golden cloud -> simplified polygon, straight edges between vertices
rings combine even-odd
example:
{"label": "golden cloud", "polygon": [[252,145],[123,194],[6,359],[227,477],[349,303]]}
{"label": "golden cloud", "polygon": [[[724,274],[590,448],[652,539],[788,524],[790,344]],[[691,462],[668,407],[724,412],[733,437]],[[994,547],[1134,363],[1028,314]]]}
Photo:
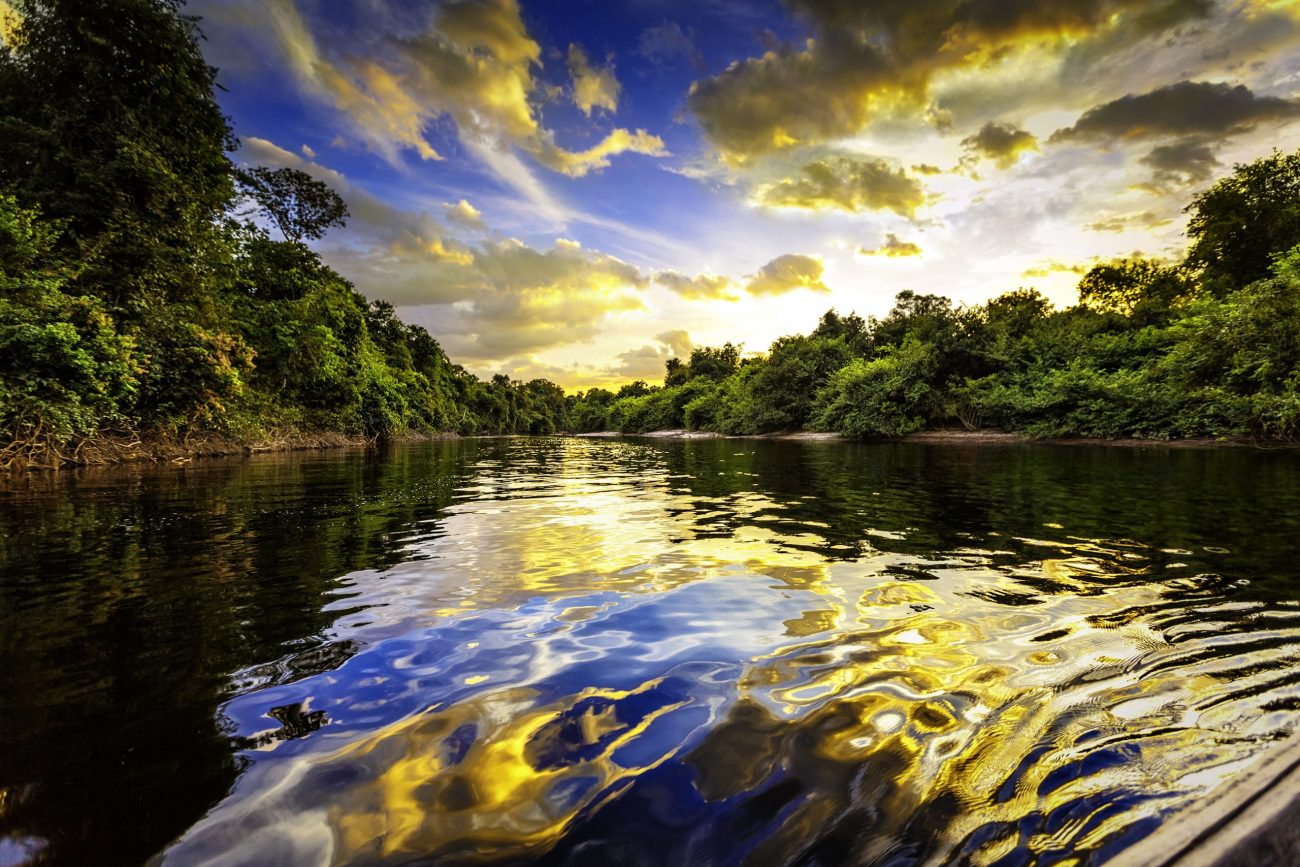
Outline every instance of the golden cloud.
{"label": "golden cloud", "polygon": [[[439,6],[429,29],[414,37],[388,39],[388,53],[374,58],[321,50],[293,0],[269,0],[265,15],[282,54],[301,85],[325,99],[351,121],[352,134],[393,163],[409,149],[425,159],[441,158],[425,134],[439,118],[451,118],[462,141],[508,180],[531,195],[538,195],[536,184],[507,154],[516,148],[553,170],[575,177],[608,166],[611,157],[628,152],[659,156],[666,154],[662,140],[642,130],[614,129],[590,149],[570,151],[556,143],[553,132],[542,127],[531,100],[543,89],[534,74],[541,63],[541,47],[528,34],[516,0],[454,0]],[[575,94],[587,107],[616,108],[619,87],[610,70],[591,68],[580,48],[570,61],[581,59],[584,72],[575,81]],[[262,26],[250,13],[249,26]]]}
{"label": "golden cloud", "polygon": [[1030,133],[1013,125],[994,121],[989,121],[974,134],[962,140],[961,144],[967,153],[966,160],[970,164],[985,159],[993,161],[999,169],[1008,169],[1016,163],[1022,153],[1039,150],[1036,137]]}
{"label": "golden cloud", "polygon": [[819,258],[797,254],[786,254],[770,261],[750,277],[744,288],[749,294],[757,296],[768,295],[779,295],[800,289],[806,289],[827,293],[831,291],[821,279],[824,271],[824,264]]}
{"label": "golden cloud", "polygon": [[592,67],[585,52],[580,45],[575,43],[570,45],[567,58],[568,66],[571,77],[573,102],[585,116],[590,117],[594,109],[600,108],[612,113],[617,111],[621,87],[610,64],[602,67]]}
{"label": "golden cloud", "polygon": [[875,256],[883,256],[895,258],[904,257],[917,257],[922,255],[922,248],[913,242],[903,241],[893,233],[888,233],[883,244],[875,249],[860,248],[859,252],[864,255]]}
{"label": "golden cloud", "polygon": [[441,159],[440,154],[424,139],[423,131],[434,115],[406,94],[404,87],[374,62],[360,61],[356,70],[343,69],[323,57],[304,20],[292,0],[268,0],[263,27],[267,25],[279,44],[285,61],[302,86],[331,102],[335,108],[351,119],[354,133],[372,149],[394,163],[401,149],[415,150],[422,159]]}
{"label": "golden cloud", "polygon": [[591,339],[599,332],[599,324],[612,314],[644,308],[640,293],[648,284],[636,267],[605,254],[586,251],[574,243],[557,242],[550,250],[540,251],[513,239],[476,250],[473,268],[482,279],[478,291],[469,299],[466,320],[473,330],[473,345],[469,357],[498,358]]}
{"label": "golden cloud", "polygon": [[1092,231],[1120,233],[1133,228],[1152,229],[1167,225],[1173,222],[1172,218],[1151,210],[1141,212],[1111,215],[1087,224],[1086,228]]}
{"label": "golden cloud", "polygon": [[475,231],[483,231],[487,229],[482,217],[481,212],[472,205],[464,198],[453,204],[447,202],[444,206],[448,220]]}
{"label": "golden cloud", "polygon": [[663,156],[667,155],[662,139],[641,129],[633,132],[623,129],[615,129],[600,142],[591,148],[580,151],[569,151],[554,145],[548,133],[540,139],[533,154],[540,164],[571,177],[581,177],[593,170],[607,167],[610,163],[609,157],[624,153],[635,153],[653,156]]}
{"label": "golden cloud", "polygon": [[799,146],[814,145],[856,135],[873,120],[903,112],[935,122],[947,116],[933,106],[929,88],[938,73],[994,69],[1018,53],[1055,45],[1061,52],[1091,37],[1102,37],[1118,29],[1144,33],[1158,32],[1210,13],[1210,0],[1046,0],[1034,3],[999,0],[893,0],[867,3],[856,0],[788,0],[790,6],[812,24],[814,35],[801,46],[788,46],[733,64],[718,75],[695,82],[688,93],[688,107],[721,157],[732,166],[745,165],[760,156]]}
{"label": "golden cloud", "polygon": [[770,51],[760,57],[734,63],[717,76],[692,83],[687,103],[708,138],[727,162],[740,166],[758,156],[804,144],[815,144],[848,135],[862,128],[869,117],[873,94],[890,80],[886,62],[868,44],[844,45],[843,50],[828,50],[823,43],[811,39],[803,50]]}
{"label": "golden cloud", "polygon": [[733,280],[727,277],[708,274],[701,274],[693,277],[671,270],[656,273],[653,281],[689,300],[718,300],[735,301],[739,298],[731,291],[735,285]]}
{"label": "golden cloud", "polygon": [[1081,275],[1089,271],[1089,266],[1076,263],[1065,263],[1053,260],[1025,269],[1022,273],[1022,277],[1035,278],[1042,278],[1058,273],[1064,273]]}
{"label": "golden cloud", "polygon": [[694,344],[686,330],[673,330],[656,335],[654,344],[648,344],[618,354],[619,365],[607,373],[606,381],[621,383],[638,380],[653,381],[663,379],[665,372],[665,363],[672,358],[687,358]]}
{"label": "golden cloud", "polygon": [[887,210],[909,218],[926,202],[923,185],[898,166],[879,158],[844,155],[815,160],[804,165],[797,175],[757,186],[753,200],[762,205],[799,208],[812,210],[833,209],[851,212],[866,210]]}

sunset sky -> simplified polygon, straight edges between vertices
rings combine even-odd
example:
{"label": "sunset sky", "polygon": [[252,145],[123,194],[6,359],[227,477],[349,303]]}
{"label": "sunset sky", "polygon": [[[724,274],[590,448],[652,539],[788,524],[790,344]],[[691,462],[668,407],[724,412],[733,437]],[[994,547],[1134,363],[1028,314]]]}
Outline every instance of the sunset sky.
{"label": "sunset sky", "polygon": [[1071,303],[1080,271],[1097,259],[1132,254],[1179,255],[1186,201],[1237,162],[1300,146],[1300,6],[1296,0],[651,0],[459,0],[192,0],[240,140],[238,163],[299,167],[332,184],[350,204],[351,223],[319,244],[323,256],[370,297],[391,300],[405,319],[427,326],[454,359],[481,375],[549,378],[571,389],[661,377],[665,358],[731,339],[756,352],[783,334],[807,332],[827,308],[881,316],[903,288],[973,304],[1017,287],[1035,287],[1059,305]]}

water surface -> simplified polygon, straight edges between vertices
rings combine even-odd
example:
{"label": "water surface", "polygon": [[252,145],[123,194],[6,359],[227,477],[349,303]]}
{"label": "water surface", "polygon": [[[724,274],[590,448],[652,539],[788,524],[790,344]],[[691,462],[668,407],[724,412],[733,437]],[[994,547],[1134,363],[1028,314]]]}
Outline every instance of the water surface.
{"label": "water surface", "polygon": [[25,479],[0,497],[0,863],[139,864],[501,863],[608,864],[1098,864],[1252,763],[1300,720],[1300,461],[1294,452],[716,441],[482,439],[401,448],[103,470]]}

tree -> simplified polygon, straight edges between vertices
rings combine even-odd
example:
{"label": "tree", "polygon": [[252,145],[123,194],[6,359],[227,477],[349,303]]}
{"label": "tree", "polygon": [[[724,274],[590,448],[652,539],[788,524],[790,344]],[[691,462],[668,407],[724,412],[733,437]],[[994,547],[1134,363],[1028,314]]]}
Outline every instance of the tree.
{"label": "tree", "polygon": [[1234,167],[1233,173],[1196,197],[1186,209],[1192,215],[1186,232],[1192,240],[1186,259],[1189,266],[1202,272],[1207,287],[1218,295],[1270,276],[1273,255],[1291,249],[1300,243],[1300,152],[1285,155],[1276,150],[1271,156]]}
{"label": "tree", "polygon": [[1114,312],[1139,320],[1141,324],[1148,324],[1162,317],[1178,302],[1188,299],[1193,294],[1194,284],[1182,269],[1164,265],[1150,259],[1134,258],[1118,260],[1094,266],[1081,280],[1078,287],[1081,302],[1091,308],[1104,312]]}
{"label": "tree", "polygon": [[88,260],[75,279],[78,285],[142,315],[150,299],[191,298],[203,289],[205,271],[198,265],[196,252],[212,243],[215,221],[224,211],[233,191],[226,151],[236,143],[213,95],[215,71],[207,65],[195,40],[194,20],[180,15],[181,0],[16,0],[19,22],[0,49],[0,186],[10,187],[22,207],[39,208],[45,218],[62,224],[59,255]]}
{"label": "tree", "polygon": [[733,373],[739,365],[741,346],[727,343],[720,347],[697,347],[692,350],[688,364],[691,378],[700,377],[720,381]]}
{"label": "tree", "polygon": [[343,227],[349,214],[345,201],[331,188],[302,171],[287,167],[274,170],[264,167],[236,171],[235,177],[241,192],[256,202],[256,210],[273,222],[287,241],[300,242],[304,239],[320,239],[330,227]]}
{"label": "tree", "polygon": [[671,357],[665,363],[665,370],[664,387],[671,387],[683,384],[690,379],[691,373],[689,367],[677,357]]}

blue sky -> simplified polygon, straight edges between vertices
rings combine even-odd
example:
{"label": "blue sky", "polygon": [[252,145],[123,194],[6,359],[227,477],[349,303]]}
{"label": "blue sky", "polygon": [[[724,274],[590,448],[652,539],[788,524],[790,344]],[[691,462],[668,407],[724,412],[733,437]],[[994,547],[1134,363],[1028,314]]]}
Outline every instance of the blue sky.
{"label": "blue sky", "polygon": [[322,255],[370,297],[392,299],[406,319],[428,326],[454,358],[479,373],[550,378],[571,389],[662,375],[662,361],[691,347],[733,340],[759,352],[779,335],[808,330],[828,307],[880,315],[900,289],[934,292],[967,304],[1031,285],[1059,304],[1071,303],[1081,271],[1099,259],[1131,254],[1178,255],[1186,201],[1239,161],[1300,145],[1300,7],[1289,0],[1055,0],[1023,5],[993,0],[881,0],[534,2],[527,0],[192,0],[242,146],[234,157],[249,164],[297,166],[333,184],[350,203],[352,222],[319,244]]}

